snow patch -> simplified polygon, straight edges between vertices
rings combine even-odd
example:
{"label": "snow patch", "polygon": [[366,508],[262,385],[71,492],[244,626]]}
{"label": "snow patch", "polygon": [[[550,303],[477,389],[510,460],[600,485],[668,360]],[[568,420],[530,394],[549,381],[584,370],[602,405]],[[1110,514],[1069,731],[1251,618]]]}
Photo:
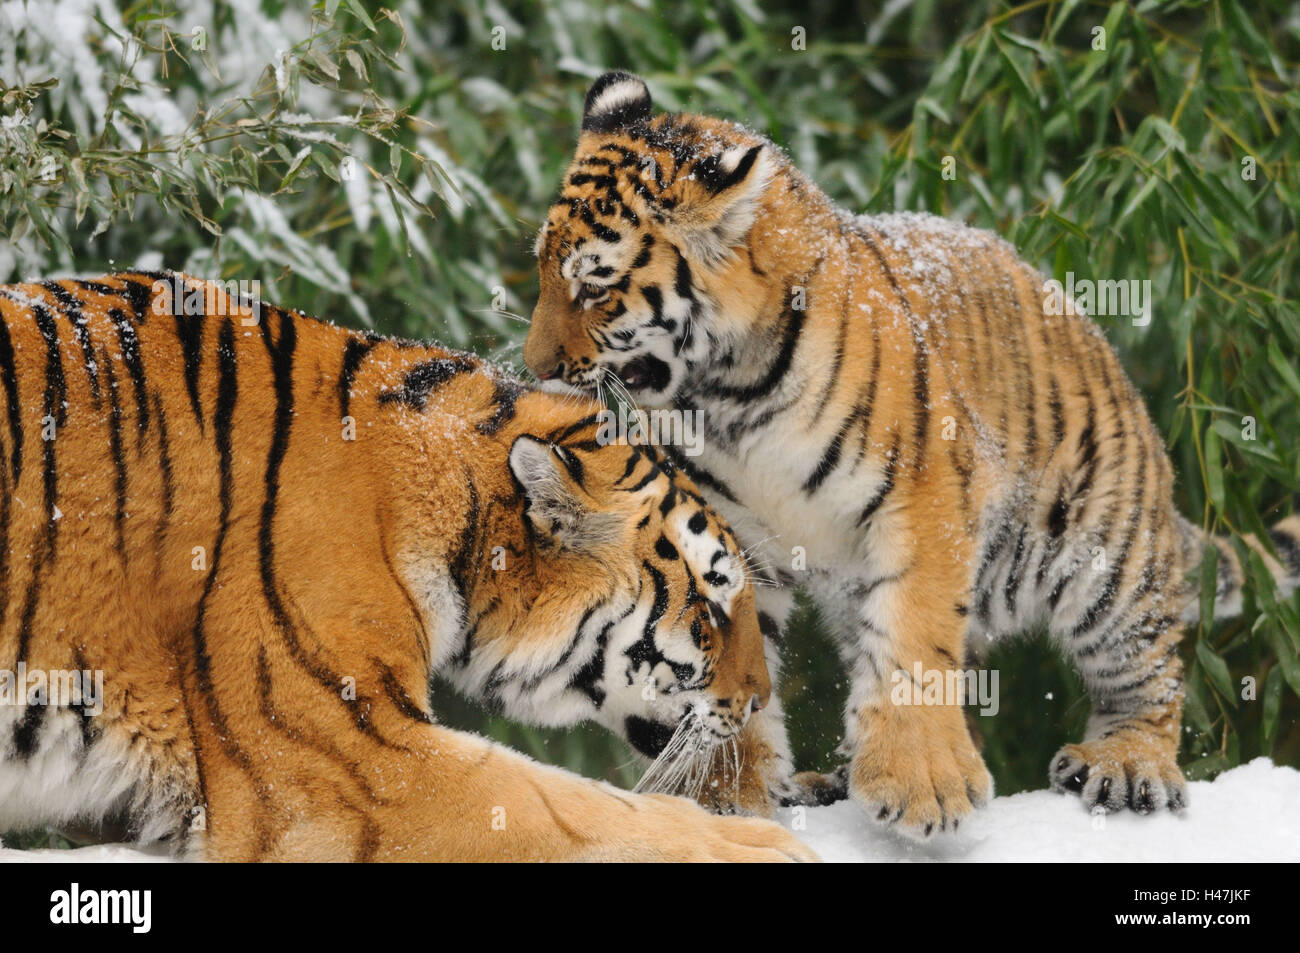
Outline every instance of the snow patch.
{"label": "snow patch", "polygon": [[[1239,862],[1300,860],[1300,771],[1259,758],[1208,781],[1189,783],[1189,807],[1176,816],[1164,812],[1143,817],[1129,812],[1092,818],[1077,797],[1043,790],[1001,797],[963,823],[960,833],[921,844],[879,826],[850,801],[806,810],[806,829],[795,832],[827,862]],[[779,811],[779,820],[791,827],[797,808]]]}

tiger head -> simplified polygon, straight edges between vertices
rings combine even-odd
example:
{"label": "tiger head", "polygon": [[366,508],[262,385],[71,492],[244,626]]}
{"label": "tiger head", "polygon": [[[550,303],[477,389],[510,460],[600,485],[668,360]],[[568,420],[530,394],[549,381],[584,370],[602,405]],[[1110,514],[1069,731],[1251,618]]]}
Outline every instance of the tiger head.
{"label": "tiger head", "polygon": [[[532,550],[533,591],[511,619],[492,620],[507,631],[467,659],[461,673],[470,692],[496,700],[507,713],[533,723],[564,724],[591,719],[616,732],[643,754],[656,755],[680,727],[695,732],[702,748],[735,736],[751,714],[768,703],[771,689],[753,595],[742,553],[730,528],[703,501],[692,483],[651,446],[601,445],[575,437],[544,439],[525,434],[513,438],[508,465],[524,503],[524,519]],[[509,573],[499,573],[503,586],[510,586]]]}
{"label": "tiger head", "polygon": [[540,293],[522,354],[528,367],[541,381],[592,392],[607,384],[624,387],[636,404],[667,405],[697,364],[722,350],[746,323],[745,311],[762,304],[762,270],[738,250],[759,214],[774,176],[788,165],[770,143],[736,125],[709,117],[666,114],[653,117],[649,91],[642,79],[616,71],[598,78],[587,94],[577,153],[534,244],[540,271]]}

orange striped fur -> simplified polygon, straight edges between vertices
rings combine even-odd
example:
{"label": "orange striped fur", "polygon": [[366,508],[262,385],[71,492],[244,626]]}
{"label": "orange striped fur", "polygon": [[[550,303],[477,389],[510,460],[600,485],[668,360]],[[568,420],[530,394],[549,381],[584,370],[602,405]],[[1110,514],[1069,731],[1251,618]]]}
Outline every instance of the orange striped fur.
{"label": "orange striped fur", "polygon": [[349,331],[178,275],[127,273],[0,288],[0,669],[101,672],[101,698],[25,696],[0,708],[0,831],[41,824],[122,822],[137,840],[167,839],[183,855],[218,860],[809,859],[811,854],[773,823],[715,817],[683,798],[632,794],[534,763],[483,739],[437,726],[428,703],[433,675],[517,718],[539,723],[602,722],[651,754],[686,720],[724,751],[770,692],[751,589],[731,529],[703,505],[692,483],[651,448],[598,444],[592,404],[530,390],[472,355]]}
{"label": "orange striped fur", "polygon": [[[926,214],[853,216],[836,207],[769,142],[733,123],[696,115],[654,115],[647,86],[636,77],[614,72],[598,79],[589,92],[578,150],[537,239],[541,291],[523,353],[530,370],[556,389],[621,390],[642,406],[698,409],[705,414],[704,453],[680,462],[758,555],[775,587],[757,590],[766,632],[777,638],[795,585],[810,589],[835,627],[852,682],[846,725],[847,769],[830,778],[767,776],[770,796],[792,802],[854,796],[874,818],[922,836],[950,829],[991,794],[991,781],[956,704],[900,705],[890,689],[915,673],[960,671],[994,639],[1045,627],[1083,674],[1094,706],[1085,741],[1063,748],[1049,768],[1053,787],[1078,790],[1089,807],[1146,811],[1183,805],[1185,786],[1176,762],[1183,694],[1178,644],[1185,620],[1196,615],[1195,588],[1186,577],[1200,562],[1207,543],[1171,504],[1174,476],[1161,437],[1099,328],[1087,317],[1047,308],[1044,280],[1005,241]],[[1292,518],[1274,530],[1275,572],[1286,588],[1300,576],[1300,519]],[[1221,542],[1221,608],[1240,607],[1241,570],[1232,549]],[[780,737],[773,706],[750,726]]]}

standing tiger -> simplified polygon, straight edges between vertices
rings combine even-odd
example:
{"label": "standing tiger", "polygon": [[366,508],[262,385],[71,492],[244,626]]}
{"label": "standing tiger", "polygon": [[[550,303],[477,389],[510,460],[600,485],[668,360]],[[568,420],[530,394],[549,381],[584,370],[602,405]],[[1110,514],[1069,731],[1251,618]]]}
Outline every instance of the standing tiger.
{"label": "standing tiger", "polygon": [[[641,405],[696,409],[704,414],[704,454],[680,462],[782,586],[757,590],[765,634],[775,635],[789,612],[791,585],[804,584],[828,614],[851,676],[845,743],[848,766],[830,777],[767,775],[768,791],[787,802],[850,795],[876,819],[922,837],[950,829],[991,795],[991,780],[956,704],[904,706],[890,700],[894,679],[952,672],[998,637],[1044,627],[1079,668],[1093,704],[1084,742],[1063,747],[1048,767],[1053,788],[1078,791],[1089,808],[1149,810],[1183,807],[1186,789],[1177,762],[1183,693],[1178,645],[1184,623],[1198,613],[1187,572],[1200,563],[1208,542],[1172,506],[1173,473],[1159,434],[1099,328],[1085,316],[1045,314],[1042,277],[1005,243],[983,232],[919,213],[855,217],[837,208],[769,142],[734,124],[696,115],[655,115],[643,80],[609,72],[588,91],[577,152],[536,241],[541,291],[523,352],[530,370],[553,386],[591,392],[608,385]],[[1291,516],[1271,534],[1284,564],[1262,553],[1286,590],[1300,577],[1300,519]],[[1220,612],[1238,611],[1243,573],[1233,549],[1218,539]],[[746,728],[784,752],[776,705]],[[788,571],[794,546],[806,553],[807,573]]]}
{"label": "standing tiger", "polygon": [[[528,389],[467,354],[341,329],[180,276],[130,272],[91,280],[48,281],[0,288],[0,688],[0,832],[45,823],[123,821],[138,841],[169,840],[181,856],[222,860],[811,859],[811,853],[771,821],[716,817],[683,798],[632,794],[526,760],[483,739],[437,726],[428,705],[434,673],[518,719],[553,725],[598,720],[645,750],[686,723],[733,749],[737,730],[770,693],[752,592],[732,531],[704,505],[691,482],[650,448],[596,444],[593,407]],[[714,784],[725,789],[739,779],[722,762]]]}

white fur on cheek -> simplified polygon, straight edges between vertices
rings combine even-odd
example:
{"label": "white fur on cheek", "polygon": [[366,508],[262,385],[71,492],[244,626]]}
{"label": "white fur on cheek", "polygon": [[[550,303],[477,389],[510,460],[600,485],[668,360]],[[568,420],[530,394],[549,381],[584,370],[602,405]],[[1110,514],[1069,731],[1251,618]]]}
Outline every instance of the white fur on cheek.
{"label": "white fur on cheek", "polygon": [[[673,522],[676,532],[678,549],[709,597],[720,605],[726,614],[731,615],[734,599],[744,589],[744,574],[736,559],[718,540],[711,530],[698,534],[692,532],[687,525],[692,513],[680,506],[673,516]],[[704,574],[712,571],[727,578],[727,584],[721,587],[713,586],[703,579]],[[726,554],[715,561],[714,556],[721,551]]]}

